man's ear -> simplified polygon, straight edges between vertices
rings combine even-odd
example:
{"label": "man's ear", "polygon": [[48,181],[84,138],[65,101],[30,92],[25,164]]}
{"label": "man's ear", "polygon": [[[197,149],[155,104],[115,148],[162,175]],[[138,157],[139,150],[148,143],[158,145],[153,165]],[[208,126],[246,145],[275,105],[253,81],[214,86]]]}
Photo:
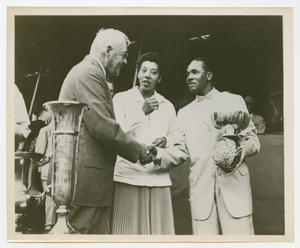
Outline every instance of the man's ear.
{"label": "man's ear", "polygon": [[107,45],[105,49],[105,53],[107,58],[109,58],[110,54],[110,52],[112,49],[113,48],[109,45]]}
{"label": "man's ear", "polygon": [[161,76],[158,80],[158,83],[160,83],[162,79],[162,78]]}
{"label": "man's ear", "polygon": [[209,71],[207,73],[207,78],[208,80],[212,80],[213,76],[213,72]]}

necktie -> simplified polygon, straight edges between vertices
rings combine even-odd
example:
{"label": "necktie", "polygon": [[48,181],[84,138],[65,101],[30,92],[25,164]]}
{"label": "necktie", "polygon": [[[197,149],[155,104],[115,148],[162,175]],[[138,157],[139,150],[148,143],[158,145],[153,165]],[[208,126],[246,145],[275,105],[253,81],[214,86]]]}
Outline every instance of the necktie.
{"label": "necktie", "polygon": [[209,94],[207,94],[204,96],[196,95],[196,100],[199,102],[205,99],[210,99],[212,96],[210,92]]}

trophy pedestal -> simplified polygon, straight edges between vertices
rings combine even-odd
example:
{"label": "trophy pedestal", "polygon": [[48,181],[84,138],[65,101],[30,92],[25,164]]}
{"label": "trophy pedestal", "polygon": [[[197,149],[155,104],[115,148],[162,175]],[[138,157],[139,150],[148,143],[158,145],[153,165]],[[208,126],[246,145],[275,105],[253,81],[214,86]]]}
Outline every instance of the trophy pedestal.
{"label": "trophy pedestal", "polygon": [[236,136],[234,128],[232,127],[226,128],[226,127],[222,130],[223,134],[223,135],[232,136]]}
{"label": "trophy pedestal", "polygon": [[67,216],[69,212],[66,206],[60,206],[58,210],[56,211],[57,215],[57,221],[55,225],[51,231],[50,230],[49,234],[72,234],[74,231],[68,224]]}

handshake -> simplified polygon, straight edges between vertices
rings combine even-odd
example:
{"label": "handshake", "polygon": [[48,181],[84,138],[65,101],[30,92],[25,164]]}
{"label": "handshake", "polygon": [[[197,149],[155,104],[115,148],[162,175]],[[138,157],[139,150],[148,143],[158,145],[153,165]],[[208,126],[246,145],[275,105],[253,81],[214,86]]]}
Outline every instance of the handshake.
{"label": "handshake", "polygon": [[157,155],[157,151],[156,147],[165,148],[167,143],[167,139],[164,137],[160,137],[162,138],[155,138],[157,139],[153,140],[152,145],[148,146],[148,148],[145,144],[141,144],[142,150],[139,159],[140,163],[143,165],[150,163],[155,159]]}
{"label": "handshake", "polygon": [[145,144],[141,144],[142,148],[142,151],[139,158],[140,163],[143,165],[150,163],[155,159],[157,154],[157,150],[155,146],[153,145],[147,147]]}

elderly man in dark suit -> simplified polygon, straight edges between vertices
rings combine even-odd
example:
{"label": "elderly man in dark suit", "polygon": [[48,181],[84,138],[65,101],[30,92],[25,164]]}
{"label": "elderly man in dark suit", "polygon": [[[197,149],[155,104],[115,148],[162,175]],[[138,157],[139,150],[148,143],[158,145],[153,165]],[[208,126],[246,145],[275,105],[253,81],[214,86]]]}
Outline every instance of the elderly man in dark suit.
{"label": "elderly man in dark suit", "polygon": [[77,178],[75,184],[75,190],[71,210],[68,216],[68,220],[71,227],[81,234],[103,234],[107,233],[108,207],[112,205],[113,191],[113,178],[116,155],[119,155],[134,163],[139,160],[143,164],[150,162],[151,159],[148,153],[147,147],[138,143],[125,134],[115,120],[111,94],[106,79],[107,76],[118,76],[122,67],[127,64],[128,48],[130,42],[127,36],[123,33],[114,29],[101,29],[97,34],[91,46],[90,53],[80,63],[73,67],[65,79],[60,93],[59,100],[76,101],[90,105],[92,109],[84,114],[79,142],[78,159]]}

